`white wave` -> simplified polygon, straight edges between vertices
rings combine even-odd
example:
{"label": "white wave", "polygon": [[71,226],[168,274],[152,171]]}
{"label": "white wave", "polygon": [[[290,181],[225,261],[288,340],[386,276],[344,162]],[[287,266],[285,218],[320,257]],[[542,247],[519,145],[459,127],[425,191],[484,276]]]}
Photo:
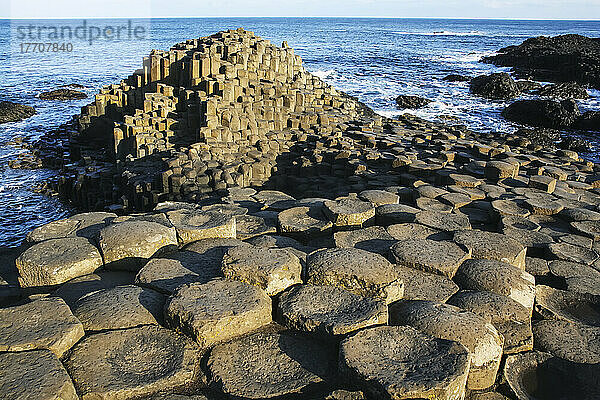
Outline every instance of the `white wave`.
{"label": "white wave", "polygon": [[331,69],[329,70],[317,70],[312,72],[312,74],[320,78],[321,79],[326,79],[332,76],[335,72],[335,70]]}

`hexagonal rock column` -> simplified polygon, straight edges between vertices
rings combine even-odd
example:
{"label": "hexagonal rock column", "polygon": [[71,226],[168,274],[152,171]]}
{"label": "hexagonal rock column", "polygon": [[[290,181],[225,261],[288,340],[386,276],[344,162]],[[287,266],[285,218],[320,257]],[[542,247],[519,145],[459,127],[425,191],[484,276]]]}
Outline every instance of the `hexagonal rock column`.
{"label": "hexagonal rock column", "polygon": [[440,231],[450,232],[467,229],[471,229],[471,225],[467,216],[463,214],[449,214],[433,211],[423,211],[415,216],[415,222]]}
{"label": "hexagonal rock column", "polygon": [[409,300],[428,300],[441,302],[445,302],[453,295],[459,291],[459,287],[450,279],[444,276],[417,270],[413,268],[397,265],[393,268],[397,271],[404,283],[404,293],[403,298]]}
{"label": "hexagonal rock column", "polygon": [[390,254],[395,263],[404,266],[421,270],[422,271],[434,273],[452,278],[461,264],[471,255],[453,242],[436,241],[427,239],[411,239],[397,242],[390,250]]}
{"label": "hexagonal rock column", "polygon": [[142,325],[157,325],[163,321],[163,308],[165,301],[165,296],[153,290],[131,285],[127,285],[98,291],[83,297],[73,306],[73,313],[82,323],[86,331],[114,330],[134,327]]}
{"label": "hexagonal rock column", "polygon": [[554,319],[600,327],[600,297],[556,289],[545,285],[536,285],[535,312],[544,319]]}
{"label": "hexagonal rock column", "polygon": [[414,221],[417,214],[421,212],[421,210],[404,204],[385,204],[387,205],[382,205],[376,208],[376,221],[378,225],[386,226],[395,224],[410,223]]}
{"label": "hexagonal rock column", "polygon": [[134,271],[138,271],[151,257],[155,257],[167,252],[172,251],[177,249],[177,238],[175,229],[167,227],[158,223],[145,221],[128,221],[111,225],[101,230],[99,236],[99,243],[107,268]]}
{"label": "hexagonal rock column", "polygon": [[337,200],[328,200],[324,202],[323,210],[325,214],[333,223],[335,227],[343,229],[355,227],[363,227],[373,223],[375,218],[375,207],[369,202],[353,198],[344,198]]}
{"label": "hexagonal rock column", "polygon": [[178,210],[166,212],[170,221],[175,227],[179,241],[183,245],[196,241],[209,238],[236,238],[236,228],[235,217],[215,212],[195,210]]}
{"label": "hexagonal rock column", "polygon": [[385,228],[378,226],[349,231],[336,232],[334,235],[335,246],[337,247],[344,248],[353,247],[380,254],[385,255],[389,253],[390,248],[396,241],[386,230]]}
{"label": "hexagonal rock column", "polygon": [[465,230],[454,233],[454,240],[456,243],[464,246],[472,252],[472,258],[477,259],[487,259],[501,261],[515,266],[523,270],[525,269],[526,248],[520,243],[506,235],[497,233],[474,230]]}
{"label": "hexagonal rock column", "polygon": [[594,400],[600,398],[600,387],[595,383],[600,375],[600,364],[588,364],[574,363],[542,352],[534,351],[507,357],[504,368],[504,375],[514,397],[520,400],[539,399],[563,399]]}
{"label": "hexagonal rock column", "polygon": [[47,350],[32,351],[16,353],[0,353],[0,394],[4,400],[79,400],[70,377],[57,357],[51,352]]}
{"label": "hexagonal rock column", "polygon": [[134,274],[122,271],[98,271],[97,273],[85,275],[74,279],[60,286],[52,295],[61,298],[72,308],[79,299],[88,294],[99,290],[112,288],[118,286],[132,284],[135,278]]}
{"label": "hexagonal rock column", "polygon": [[582,363],[595,364],[600,363],[600,327],[593,327],[581,324],[555,320],[540,320],[533,323],[533,332],[535,339],[535,345],[536,349],[554,354],[558,357],[574,362]]}
{"label": "hexagonal rock column", "polygon": [[488,291],[511,298],[519,303],[528,310],[532,310],[535,296],[535,278],[528,273],[512,265],[494,260],[472,259],[464,262],[460,267],[455,277],[455,280],[461,288],[479,291]]}
{"label": "hexagonal rock column", "polygon": [[67,305],[62,299],[54,297],[48,297],[17,306],[0,309],[0,351],[7,351],[11,352],[38,349],[48,349],[60,357],[76,343],[84,334],[83,326],[73,315]]}
{"label": "hexagonal rock column", "polygon": [[482,291],[463,291],[458,293],[448,300],[448,304],[456,306],[479,315],[484,318],[490,318],[491,322],[498,331],[504,338],[504,354],[510,354],[532,350],[533,348],[533,337],[531,323],[531,310],[526,308],[511,298],[490,292]]}
{"label": "hexagonal rock column", "polygon": [[399,195],[387,191],[381,190],[366,190],[361,192],[360,192],[358,196],[361,200],[371,202],[376,208],[382,205],[391,204],[397,204],[399,201]]}
{"label": "hexagonal rock column", "polygon": [[192,336],[202,348],[207,348],[217,343],[229,340],[253,331],[272,322],[272,303],[268,295],[260,288],[236,281],[214,280],[205,284],[194,283],[180,287],[177,291],[167,302],[165,306],[165,318],[166,324]]}
{"label": "hexagonal rock column", "polygon": [[208,375],[212,378],[209,384],[212,388],[221,391],[234,398],[255,399],[265,399],[297,393],[307,393],[331,379],[336,373],[336,356],[335,348],[324,345],[302,334],[260,332],[226,343],[215,346],[211,351],[207,363]]}
{"label": "hexagonal rock column", "polygon": [[295,207],[280,212],[278,215],[278,225],[280,234],[306,241],[315,237],[330,234],[333,226],[332,222],[328,221],[324,215],[321,207]]}
{"label": "hexagonal rock column", "polygon": [[337,248],[320,250],[310,254],[307,259],[307,283],[315,285],[322,285],[335,286],[364,297],[373,297],[382,299],[388,304],[403,298],[404,286],[402,281],[390,262],[381,255],[354,248]]}
{"label": "hexagonal rock column", "polygon": [[439,339],[422,333],[413,328],[406,326],[391,327],[384,326],[366,329],[346,339],[341,343],[339,364],[341,372],[356,383],[364,387],[375,398],[410,399],[421,398],[447,400],[455,400],[464,398],[470,360],[470,354],[464,346],[454,341]]}
{"label": "hexagonal rock column", "polygon": [[278,307],[278,320],[291,329],[309,332],[315,332],[330,335],[341,335],[373,325],[386,324],[388,320],[387,305],[382,301],[356,295],[345,290],[330,286],[297,285],[289,289],[280,296]]}
{"label": "hexagonal rock column", "polygon": [[114,219],[118,216],[114,213],[98,212],[89,212],[75,215],[71,217],[51,222],[35,229],[28,234],[26,238],[26,242],[35,243],[51,239],[55,239],[69,237],[82,237],[90,239],[96,238],[98,232]]}
{"label": "hexagonal rock column", "polygon": [[75,346],[65,362],[66,367],[83,399],[119,399],[143,397],[165,390],[170,390],[191,384],[194,380],[195,366],[199,356],[197,348],[191,341],[166,329],[155,326],[143,326],[141,327],[95,334],[87,337]]}
{"label": "hexagonal rock column", "polygon": [[85,238],[73,237],[71,238],[53,239],[38,243],[27,249],[17,258],[15,263],[19,273],[19,283],[22,288],[54,286],[93,272],[104,265],[99,250]]}
{"label": "hexagonal rock column", "polygon": [[288,287],[301,282],[302,266],[299,259],[289,251],[284,249],[267,249],[254,246],[241,246],[228,249],[223,257],[222,266],[222,270],[224,275],[227,279],[240,281],[264,289],[269,296],[276,295]]}
{"label": "hexagonal rock column", "polygon": [[470,350],[472,356],[467,384],[468,389],[481,390],[489,387],[494,384],[502,355],[503,339],[498,333],[494,326],[480,316],[451,305],[427,301],[404,301],[393,304],[389,309],[390,317],[390,323],[394,325],[409,325],[437,338],[457,341]]}

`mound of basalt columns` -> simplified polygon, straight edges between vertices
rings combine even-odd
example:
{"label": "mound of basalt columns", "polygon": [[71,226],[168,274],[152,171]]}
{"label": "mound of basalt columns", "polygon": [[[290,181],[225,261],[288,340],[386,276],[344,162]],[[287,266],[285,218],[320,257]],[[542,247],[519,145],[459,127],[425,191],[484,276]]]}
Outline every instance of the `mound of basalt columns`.
{"label": "mound of basalt columns", "polygon": [[[593,398],[600,310],[596,283],[600,269],[598,222],[600,218],[600,166],[582,159],[577,152],[540,147],[521,134],[483,134],[403,116],[396,120],[379,118],[358,102],[307,74],[289,46],[277,47],[239,29],[176,45],[171,52],[153,52],[145,67],[123,83],[104,89],[79,118],[83,128],[71,145],[76,150],[86,143],[85,161],[69,167],[82,172],[74,181],[64,180],[60,188],[84,210],[99,208],[36,228],[18,251],[2,256],[0,294],[1,397],[22,399],[73,398],[247,398],[459,398],[473,389],[472,398],[524,398],[571,395],[575,398]],[[92,148],[108,143],[108,159],[99,158]],[[564,371],[582,371],[572,385]],[[114,180],[116,159],[122,169]]]}

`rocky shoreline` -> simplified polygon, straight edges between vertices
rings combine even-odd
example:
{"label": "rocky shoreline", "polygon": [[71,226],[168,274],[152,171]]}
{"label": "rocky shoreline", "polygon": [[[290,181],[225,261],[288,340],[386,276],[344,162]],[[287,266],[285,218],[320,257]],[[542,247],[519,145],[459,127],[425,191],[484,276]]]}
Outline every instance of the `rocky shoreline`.
{"label": "rocky shoreline", "polygon": [[425,399],[597,399],[600,390],[600,167],[571,150],[554,150],[525,131],[509,135],[473,133],[465,127],[438,124],[407,115],[394,119],[381,118],[361,103],[306,72],[299,57],[285,43],[278,47],[241,28],[178,44],[166,52],[153,51],[140,70],[119,84],[104,88],[82,112],[76,129],[66,125],[52,137],[69,138],[72,163],[64,165],[56,189],[85,212],[32,230],[20,250],[2,251],[0,290],[0,394],[6,399]]}

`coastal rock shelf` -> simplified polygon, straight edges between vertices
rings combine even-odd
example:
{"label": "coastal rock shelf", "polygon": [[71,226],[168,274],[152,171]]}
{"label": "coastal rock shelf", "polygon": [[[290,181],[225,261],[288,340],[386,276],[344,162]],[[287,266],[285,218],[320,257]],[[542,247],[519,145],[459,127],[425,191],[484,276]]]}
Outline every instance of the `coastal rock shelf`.
{"label": "coastal rock shelf", "polygon": [[30,233],[19,252],[3,266],[0,293],[0,397],[12,400],[80,399],[273,399],[277,400],[408,399],[468,400],[495,399],[600,399],[600,165],[585,161],[574,151],[548,151],[516,135],[475,134],[460,126],[449,127],[406,116],[395,120],[379,118],[361,104],[306,73],[289,47],[278,48],[241,29],[179,44],[168,52],[153,52],[142,69],[121,84],[104,89],[80,116],[81,131],[71,136],[74,161],[59,186],[80,208],[92,210],[41,226]]}

